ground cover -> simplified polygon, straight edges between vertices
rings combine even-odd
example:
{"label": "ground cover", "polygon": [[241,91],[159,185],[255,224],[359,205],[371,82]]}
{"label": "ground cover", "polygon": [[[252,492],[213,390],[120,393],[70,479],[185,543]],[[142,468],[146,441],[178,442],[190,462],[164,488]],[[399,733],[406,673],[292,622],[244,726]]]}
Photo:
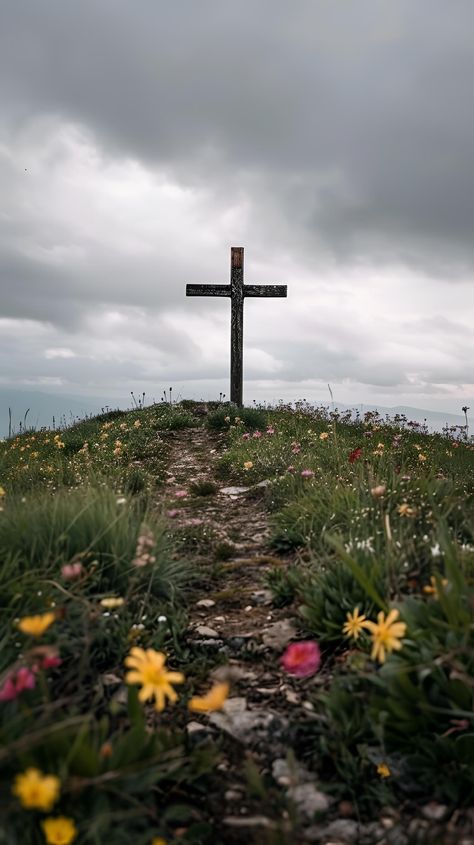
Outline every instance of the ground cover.
{"label": "ground cover", "polygon": [[229,406],[166,404],[106,414],[59,431],[26,432],[0,444],[0,563],[1,569],[0,746],[4,843],[103,843],[203,843],[378,842],[469,842],[473,823],[474,788],[473,751],[474,626],[473,447],[469,442],[424,433],[403,419],[390,423],[370,413],[362,421],[306,406],[235,410]]}

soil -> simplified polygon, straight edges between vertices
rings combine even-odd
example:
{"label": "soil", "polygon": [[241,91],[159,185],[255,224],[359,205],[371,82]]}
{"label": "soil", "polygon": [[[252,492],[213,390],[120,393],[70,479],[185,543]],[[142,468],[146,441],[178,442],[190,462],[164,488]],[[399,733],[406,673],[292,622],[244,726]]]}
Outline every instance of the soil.
{"label": "soil", "polygon": [[[190,611],[188,638],[191,648],[215,660],[214,678],[231,681],[231,695],[221,712],[196,717],[187,727],[193,743],[212,736],[218,743],[224,759],[219,768],[221,791],[208,799],[215,833],[215,845],[285,845],[312,842],[328,845],[359,843],[366,845],[409,845],[417,842],[474,845],[474,816],[454,814],[434,802],[424,807],[407,806],[382,810],[375,819],[361,821],[353,804],[334,800],[308,769],[292,755],[293,727],[316,719],[309,694],[329,678],[319,673],[307,679],[294,679],[281,668],[280,657],[289,642],[305,636],[299,629],[296,608],[275,608],[264,578],[274,566],[288,566],[296,557],[275,555],[271,548],[268,513],[264,501],[264,484],[233,491],[244,485],[219,478],[215,463],[225,448],[225,436],[200,427],[164,434],[171,450],[164,504],[174,533],[192,536],[194,531],[201,538],[192,552],[194,565],[204,573]],[[215,494],[197,496],[190,493],[191,484],[202,481],[214,482]],[[177,497],[176,492],[186,490],[186,498]]]}

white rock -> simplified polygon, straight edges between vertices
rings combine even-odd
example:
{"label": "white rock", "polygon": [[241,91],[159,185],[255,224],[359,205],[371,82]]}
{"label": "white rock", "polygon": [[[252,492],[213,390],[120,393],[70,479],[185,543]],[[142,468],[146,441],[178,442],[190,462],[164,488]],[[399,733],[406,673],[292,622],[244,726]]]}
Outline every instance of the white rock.
{"label": "white rock", "polygon": [[219,638],[219,633],[213,629],[207,626],[200,625],[195,628],[196,633],[197,633],[201,636],[208,638]]}
{"label": "white rock", "polygon": [[196,607],[210,608],[214,607],[216,603],[214,600],[210,599],[202,599],[197,602],[196,603]]}
{"label": "white rock", "polygon": [[279,651],[286,647],[291,640],[296,638],[297,634],[296,630],[289,619],[278,621],[266,627],[263,632],[262,638],[264,645],[271,648]]}

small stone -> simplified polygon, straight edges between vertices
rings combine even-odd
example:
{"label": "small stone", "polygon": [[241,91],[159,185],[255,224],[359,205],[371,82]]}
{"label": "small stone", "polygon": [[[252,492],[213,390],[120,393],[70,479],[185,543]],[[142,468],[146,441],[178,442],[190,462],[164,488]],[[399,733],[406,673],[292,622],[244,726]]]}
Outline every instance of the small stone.
{"label": "small stone", "polygon": [[213,621],[218,622],[225,622],[225,617],[223,616],[217,616],[216,618],[215,616]]}
{"label": "small stone", "polygon": [[246,611],[244,612],[249,612],[253,609],[251,605],[247,606],[246,606],[244,610]]}
{"label": "small stone", "polygon": [[264,645],[278,651],[282,651],[291,640],[297,637],[296,629],[288,619],[279,621],[275,622],[265,628],[263,632],[262,638]]}
{"label": "small stone", "polygon": [[190,721],[186,726],[186,730],[190,736],[191,735],[192,735],[199,732],[206,732],[206,727],[201,724],[195,721]]}
{"label": "small stone", "polygon": [[200,625],[195,628],[196,633],[197,633],[201,636],[208,638],[218,638],[220,634],[213,629],[207,626]]}
{"label": "small stone", "polygon": [[439,821],[443,820],[446,816],[448,811],[448,806],[440,804],[434,801],[432,801],[425,805],[421,809],[422,815],[427,819],[431,821]]}
{"label": "small stone", "polygon": [[330,800],[328,796],[320,791],[311,783],[303,783],[290,788],[287,793],[289,799],[294,802],[299,813],[306,821],[313,821],[314,817],[317,813],[324,813],[328,811],[330,804]]}
{"label": "small stone", "polygon": [[350,801],[344,800],[339,803],[338,808],[339,813],[341,817],[346,818],[350,817],[350,816],[354,815],[354,806]]}
{"label": "small stone", "polygon": [[247,487],[231,486],[229,487],[222,488],[218,491],[222,494],[232,496],[237,496],[248,491],[251,488]]}
{"label": "small stone", "polygon": [[337,840],[341,843],[348,843],[348,845],[357,842],[359,825],[357,821],[349,819],[336,819],[328,824],[324,831],[324,838],[331,840]]}
{"label": "small stone", "polygon": [[196,603],[196,607],[209,608],[210,608],[214,607],[216,603],[214,600],[210,599],[202,599],[197,602]]}
{"label": "small stone", "polygon": [[272,604],[273,596],[272,591],[267,589],[263,589],[253,592],[250,597],[254,604],[263,606]]}
{"label": "small stone", "polygon": [[224,794],[226,801],[238,801],[242,799],[242,793],[236,790],[232,789],[228,789]]}

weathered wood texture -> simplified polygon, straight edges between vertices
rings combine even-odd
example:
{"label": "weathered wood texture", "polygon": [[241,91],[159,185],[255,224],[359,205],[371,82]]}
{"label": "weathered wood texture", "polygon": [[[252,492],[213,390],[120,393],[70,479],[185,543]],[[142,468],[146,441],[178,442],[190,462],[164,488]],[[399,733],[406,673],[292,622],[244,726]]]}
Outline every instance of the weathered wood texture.
{"label": "weathered wood texture", "polygon": [[199,285],[187,284],[186,289],[186,296],[230,296],[231,300],[231,382],[230,393],[231,401],[239,407],[243,405],[243,301],[245,297],[255,298],[266,297],[287,297],[287,285],[244,285],[244,247],[231,247],[231,274],[230,285]]}

